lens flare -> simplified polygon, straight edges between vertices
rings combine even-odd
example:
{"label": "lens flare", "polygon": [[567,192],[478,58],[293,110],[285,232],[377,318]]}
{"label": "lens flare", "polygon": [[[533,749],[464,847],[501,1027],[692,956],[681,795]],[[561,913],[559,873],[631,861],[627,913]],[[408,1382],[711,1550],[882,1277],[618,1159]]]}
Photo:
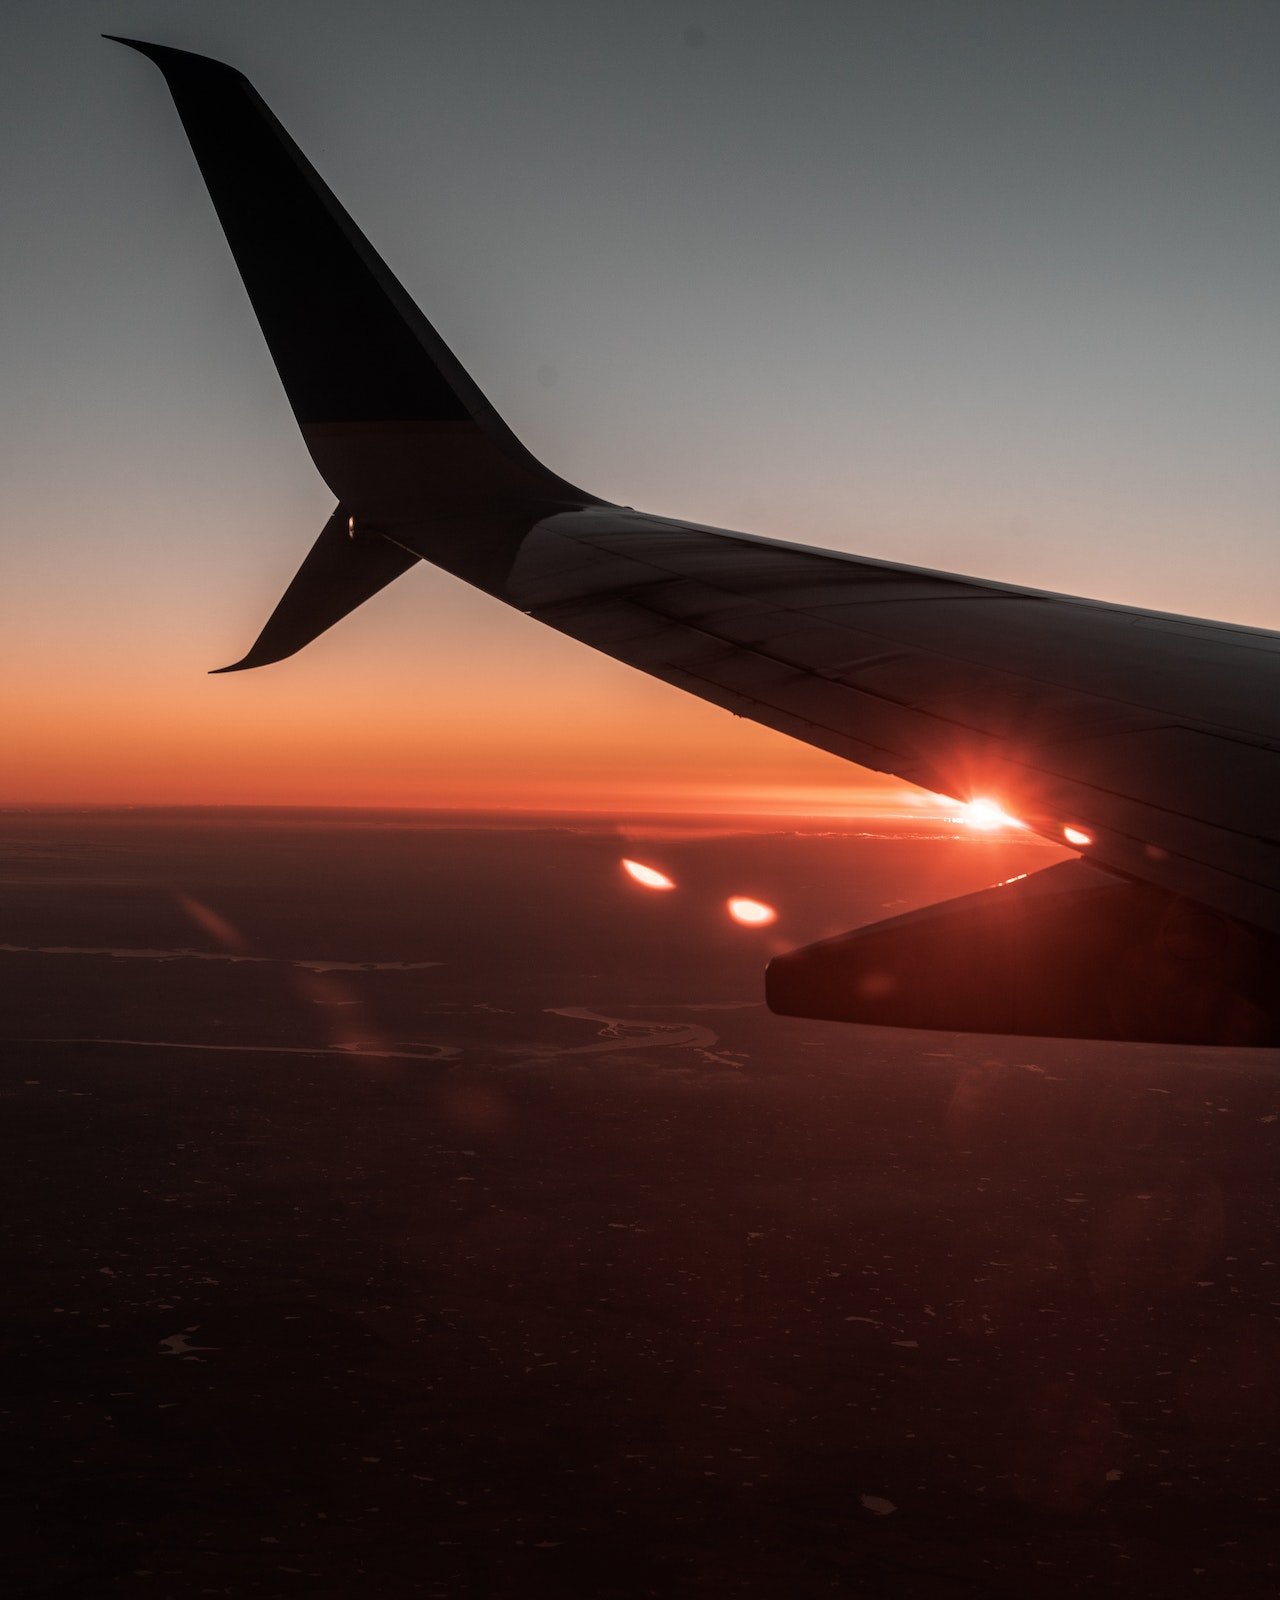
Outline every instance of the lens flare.
{"label": "lens flare", "polygon": [[772,906],[748,897],[732,897],[726,903],[730,917],[741,925],[755,927],[761,927],[770,924],[776,920],[777,912]]}
{"label": "lens flare", "polygon": [[1090,846],[1093,842],[1093,835],[1085,829],[1072,825],[1064,825],[1062,829],[1063,838],[1069,843],[1079,847]]}
{"label": "lens flare", "polygon": [[959,819],[967,826],[979,832],[990,832],[1005,828],[1021,828],[1026,826],[1016,818],[1005,812],[998,802],[990,798],[983,797],[974,799],[961,805]]}
{"label": "lens flare", "polygon": [[674,880],[657,869],[634,860],[623,858],[621,864],[623,869],[635,882],[649,889],[668,891],[677,888]]}
{"label": "lens flare", "polygon": [[246,952],[249,946],[237,928],[208,905],[192,896],[179,892],[175,896],[176,903],[190,918],[198,926],[223,949],[232,952]]}

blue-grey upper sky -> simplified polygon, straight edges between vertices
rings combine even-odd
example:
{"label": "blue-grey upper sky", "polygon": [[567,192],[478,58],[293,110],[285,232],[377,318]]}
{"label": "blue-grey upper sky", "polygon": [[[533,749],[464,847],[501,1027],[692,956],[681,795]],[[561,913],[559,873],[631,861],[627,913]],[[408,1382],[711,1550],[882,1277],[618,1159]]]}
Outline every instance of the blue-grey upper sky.
{"label": "blue-grey upper sky", "polygon": [[[144,701],[155,672],[195,675],[241,654],[328,513],[158,71],[97,35],[106,29],[216,55],[245,72],[534,454],[571,480],[638,508],[933,566],[1274,627],[1280,563],[1280,5],[1136,0],[641,4],[468,0],[468,4],[8,1],[3,26],[2,460],[8,510],[8,692],[68,670]],[[580,647],[505,633],[511,622],[437,579],[398,586],[315,648],[322,665],[292,667],[294,684],[381,647],[396,676],[437,678],[470,651],[516,675],[569,683]]]}

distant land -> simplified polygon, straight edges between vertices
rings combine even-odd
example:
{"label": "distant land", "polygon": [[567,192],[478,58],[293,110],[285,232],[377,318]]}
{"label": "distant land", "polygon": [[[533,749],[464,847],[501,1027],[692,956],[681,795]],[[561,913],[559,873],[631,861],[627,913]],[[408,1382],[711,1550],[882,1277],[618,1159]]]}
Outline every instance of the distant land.
{"label": "distant land", "polygon": [[[1271,1593],[1280,1574],[1280,1316],[1276,1308],[1280,1078],[1278,1055],[843,1028],[770,1016],[760,976],[772,951],[1045,864],[1050,848],[1026,836],[831,825],[831,821],[275,810],[60,809],[0,811],[0,1070],[9,1444],[3,1464],[7,1581],[12,1593],[453,1596],[890,1595],[1068,1599],[1087,1587],[1139,1596]],[[744,928],[725,912],[735,894],[769,903],[775,923]],[[622,871],[636,857],[677,886],[653,893]]]}

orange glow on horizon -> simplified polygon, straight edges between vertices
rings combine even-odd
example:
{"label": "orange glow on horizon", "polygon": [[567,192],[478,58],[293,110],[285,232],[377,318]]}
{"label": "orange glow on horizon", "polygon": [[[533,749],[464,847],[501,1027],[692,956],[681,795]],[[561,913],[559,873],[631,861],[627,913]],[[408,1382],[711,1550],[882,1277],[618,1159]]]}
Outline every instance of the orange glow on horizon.
{"label": "orange glow on horizon", "polygon": [[905,787],[664,688],[640,683],[626,700],[590,683],[568,702],[561,682],[524,679],[463,683],[455,694],[433,698],[428,688],[343,661],[344,672],[304,672],[304,664],[282,664],[233,678],[134,669],[112,677],[86,662],[48,674],[14,673],[0,693],[0,735],[7,755],[0,781],[0,805],[332,807],[590,813],[904,817]]}
{"label": "orange glow on horizon", "polygon": [[624,871],[637,883],[651,890],[667,891],[676,889],[675,881],[657,869],[632,859],[623,858],[621,865]]}
{"label": "orange glow on horizon", "polygon": [[907,820],[909,787],[749,723],[553,637],[533,660],[484,652],[484,635],[392,652],[370,619],[354,618],[299,657],[254,672],[210,678],[203,669],[234,654],[221,638],[183,637],[166,611],[153,635],[113,638],[106,656],[92,632],[78,630],[9,640],[14,661],[0,688],[0,736],[7,757],[0,778],[0,806],[262,806],[651,815],[760,815]]}

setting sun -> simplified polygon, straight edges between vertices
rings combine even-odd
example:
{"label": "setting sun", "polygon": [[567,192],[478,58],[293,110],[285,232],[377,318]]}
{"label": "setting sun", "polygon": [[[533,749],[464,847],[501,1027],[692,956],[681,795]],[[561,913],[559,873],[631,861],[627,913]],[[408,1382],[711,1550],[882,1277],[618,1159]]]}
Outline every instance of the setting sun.
{"label": "setting sun", "polygon": [[996,800],[983,797],[962,804],[959,811],[959,820],[976,831],[990,832],[1005,828],[1022,828],[1026,825],[1004,811]]}

